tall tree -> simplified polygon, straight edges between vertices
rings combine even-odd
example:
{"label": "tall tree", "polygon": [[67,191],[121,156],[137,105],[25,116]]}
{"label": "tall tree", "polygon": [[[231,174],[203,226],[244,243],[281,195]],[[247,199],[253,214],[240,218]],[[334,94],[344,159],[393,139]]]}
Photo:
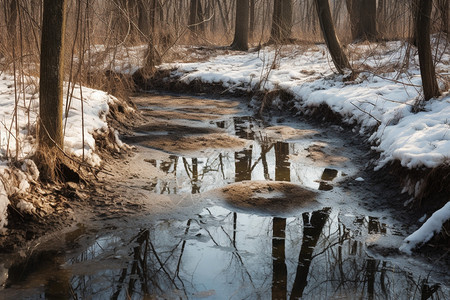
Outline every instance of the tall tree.
{"label": "tall tree", "polygon": [[235,31],[233,43],[231,44],[231,48],[235,50],[240,50],[244,51],[248,50],[248,46],[249,24],[249,0],[237,0],[236,3]]}
{"label": "tall tree", "polygon": [[62,117],[63,109],[63,58],[65,23],[65,16],[66,0],[44,0],[43,5],[43,15],[40,62],[40,105],[39,116],[40,120],[39,129],[39,148],[44,151],[58,147],[63,147],[63,121]]}
{"label": "tall tree", "polygon": [[249,6],[250,4],[249,21],[249,38],[252,39],[253,39],[255,30],[255,0],[250,0]]}
{"label": "tall tree", "polygon": [[449,19],[450,1],[448,0],[438,0],[437,2],[437,6],[441,16],[441,24],[442,32],[447,34],[447,38],[449,38],[450,36]]}
{"label": "tall tree", "polygon": [[271,32],[269,43],[284,43],[288,42],[291,33],[292,21],[292,10],[293,4],[292,0],[274,0],[273,11],[272,19]]}
{"label": "tall tree", "polygon": [[419,0],[418,7],[418,11],[415,29],[416,27],[417,43],[420,67],[423,89],[424,95],[424,99],[427,100],[440,95],[437,83],[433,60],[431,52],[430,37],[430,18],[433,4],[432,1],[426,0]]}
{"label": "tall tree", "polygon": [[204,30],[203,15],[203,11],[200,0],[190,0],[189,25],[188,23],[190,29],[195,32],[199,32],[197,31],[203,32]]}
{"label": "tall tree", "polygon": [[374,41],[377,37],[378,33],[377,32],[377,0],[346,0],[347,8],[350,18],[352,37],[353,40],[365,40]]}
{"label": "tall tree", "polygon": [[8,9],[5,9],[5,10],[7,29],[8,34],[12,37],[15,35],[17,19],[18,15],[17,11],[18,9],[18,5],[17,0],[12,0],[10,1]]}
{"label": "tall tree", "polygon": [[339,73],[343,74],[346,69],[351,71],[351,67],[346,55],[343,50],[336,34],[335,28],[332,19],[331,12],[328,0],[315,0],[316,8],[318,14],[319,20],[320,25],[324,39],[328,48],[334,64],[337,69]]}

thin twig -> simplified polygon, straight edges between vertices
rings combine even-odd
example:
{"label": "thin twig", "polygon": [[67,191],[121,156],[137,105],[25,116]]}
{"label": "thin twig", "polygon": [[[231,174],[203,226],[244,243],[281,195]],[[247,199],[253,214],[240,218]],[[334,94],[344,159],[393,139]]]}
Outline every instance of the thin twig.
{"label": "thin twig", "polygon": [[365,113],[371,117],[375,120],[376,120],[379,126],[381,125],[381,121],[379,120],[371,114],[368,112],[363,110],[357,106],[352,102],[349,103],[351,104],[356,108],[362,112]]}

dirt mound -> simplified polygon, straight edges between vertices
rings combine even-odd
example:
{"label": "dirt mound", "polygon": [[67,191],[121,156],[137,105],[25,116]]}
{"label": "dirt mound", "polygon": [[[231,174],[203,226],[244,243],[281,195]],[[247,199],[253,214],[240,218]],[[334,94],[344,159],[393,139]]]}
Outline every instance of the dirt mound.
{"label": "dirt mound", "polygon": [[233,208],[247,212],[266,215],[285,215],[306,208],[310,210],[319,204],[316,199],[318,193],[309,189],[288,182],[276,181],[245,181],[229,185],[219,190],[220,196],[224,198],[227,204]]}
{"label": "dirt mound", "polygon": [[287,126],[273,126],[265,128],[265,132],[267,133],[268,138],[281,140],[298,139],[299,139],[316,135],[320,134],[319,133],[319,132],[315,130],[311,130],[295,129],[291,127]]}

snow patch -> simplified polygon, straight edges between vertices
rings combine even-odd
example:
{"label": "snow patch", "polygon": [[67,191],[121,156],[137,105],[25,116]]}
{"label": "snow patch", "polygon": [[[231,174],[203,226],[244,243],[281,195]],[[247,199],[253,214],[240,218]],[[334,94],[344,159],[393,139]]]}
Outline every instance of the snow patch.
{"label": "snow patch", "polygon": [[6,230],[4,228],[7,224],[7,208],[10,203],[2,180],[0,180],[0,234],[4,234]]}
{"label": "snow patch", "polygon": [[450,202],[447,202],[442,208],[433,213],[433,215],[416,231],[405,239],[403,244],[399,248],[401,251],[406,253],[411,254],[413,249],[417,247],[422,245],[430,240],[433,236],[441,231],[443,225],[446,221],[450,220]]}
{"label": "snow patch", "polygon": [[36,208],[34,206],[31,202],[28,202],[22,199],[21,199],[17,205],[16,206],[21,212],[29,214],[32,214],[36,212]]}

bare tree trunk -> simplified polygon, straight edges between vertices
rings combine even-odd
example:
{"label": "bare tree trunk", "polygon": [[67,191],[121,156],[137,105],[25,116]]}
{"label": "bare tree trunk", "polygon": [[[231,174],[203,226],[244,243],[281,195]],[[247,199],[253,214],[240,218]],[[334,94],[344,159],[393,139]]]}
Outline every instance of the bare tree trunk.
{"label": "bare tree trunk", "polygon": [[7,31],[10,37],[11,37],[15,36],[17,19],[18,15],[18,9],[17,0],[11,0],[9,7],[9,14],[7,17]]}
{"label": "bare tree trunk", "polygon": [[204,32],[204,24],[202,23],[203,19],[203,12],[200,0],[191,0],[190,3],[189,26],[194,32]]}
{"label": "bare tree trunk", "polygon": [[156,41],[156,29],[155,31],[156,23],[157,5],[156,0],[150,0],[150,12],[149,17],[150,33],[148,39],[148,43],[146,55],[145,60],[145,64],[142,73],[143,77],[146,78],[154,73],[155,67],[157,63],[157,52],[155,47]]}
{"label": "bare tree trunk", "polygon": [[352,36],[352,40],[367,40],[372,41],[377,38],[377,26],[376,28],[377,9],[376,0],[346,0],[347,8],[350,17]]}
{"label": "bare tree trunk", "polygon": [[343,74],[346,69],[351,71],[351,67],[347,58],[342,48],[338,38],[336,34],[334,25],[332,20],[330,8],[328,0],[315,0],[316,8],[318,15],[321,28],[326,44],[330,52],[333,62],[339,73]]}
{"label": "bare tree trunk", "polygon": [[245,51],[248,50],[248,40],[249,18],[249,0],[239,0],[236,4],[236,12],[235,27],[235,31],[234,40],[231,46],[232,49]]}
{"label": "bare tree trunk", "polygon": [[292,0],[274,0],[273,12],[272,19],[271,35],[268,43],[286,43],[289,39],[291,33],[292,21]]}
{"label": "bare tree trunk", "polygon": [[438,0],[438,7],[441,17],[441,24],[442,32],[447,34],[447,38],[449,38],[450,33],[449,22],[449,14],[450,4],[449,6],[450,1],[448,0]]}
{"label": "bare tree trunk", "polygon": [[419,61],[424,95],[424,99],[427,100],[440,95],[437,83],[433,59],[431,54],[430,35],[430,19],[432,8],[432,1],[426,0],[419,0],[417,20],[416,26]]}
{"label": "bare tree trunk", "polygon": [[269,43],[276,43],[280,41],[281,35],[281,28],[280,30],[281,22],[281,1],[283,0],[274,0],[273,11],[272,19],[271,32]]}
{"label": "bare tree trunk", "polygon": [[65,0],[44,0],[44,5],[41,44],[40,73],[40,105],[39,144],[39,148],[44,151],[48,148],[53,149],[57,147],[63,147],[63,120],[62,116],[63,110],[63,58],[65,23]]}
{"label": "bare tree trunk", "polygon": [[358,39],[360,36],[360,1],[358,0],[346,0],[346,4],[348,13],[349,15],[352,38],[354,40]]}
{"label": "bare tree trunk", "polygon": [[376,0],[361,0],[360,14],[361,36],[361,38],[371,41],[375,41],[377,37],[377,25],[376,21],[377,17],[377,4]]}
{"label": "bare tree trunk", "polygon": [[250,8],[249,19],[250,17],[249,24],[249,38],[252,39],[253,39],[255,30],[255,0],[250,0]]}
{"label": "bare tree trunk", "polygon": [[418,38],[417,36],[418,32],[417,27],[419,15],[419,1],[421,0],[412,0],[411,3],[412,8],[411,6],[412,21],[413,25],[411,26],[413,29],[413,30],[410,43],[415,46],[417,47],[418,45]]}
{"label": "bare tree trunk", "polygon": [[286,43],[289,39],[291,35],[292,22],[293,4],[292,0],[282,0],[281,3],[281,13],[280,11],[281,19],[280,17],[281,24],[280,28],[281,32],[281,39],[283,43]]}
{"label": "bare tree trunk", "polygon": [[384,37],[385,29],[385,24],[386,20],[385,11],[386,0],[378,0],[377,14],[376,21],[377,21],[378,35],[381,39],[382,38]]}

